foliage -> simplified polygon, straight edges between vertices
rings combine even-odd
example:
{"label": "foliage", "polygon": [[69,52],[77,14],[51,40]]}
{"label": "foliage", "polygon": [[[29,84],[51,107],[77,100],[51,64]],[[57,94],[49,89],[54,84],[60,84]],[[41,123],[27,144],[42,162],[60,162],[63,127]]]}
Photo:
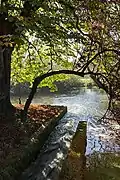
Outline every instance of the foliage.
{"label": "foliage", "polygon": [[[61,57],[57,59],[57,57],[53,57],[53,55],[52,54],[53,60],[50,56],[51,51],[49,45],[48,47],[46,46],[45,45],[40,47],[41,48],[37,50],[37,52],[32,49],[33,48],[29,49],[29,46],[27,50],[25,43],[17,51],[17,48],[15,49],[13,53],[12,68],[12,81],[14,84],[19,83],[30,82],[31,86],[32,84],[32,83],[36,77],[45,73],[51,70],[51,67],[53,70],[53,66],[55,66],[54,69],[56,66],[56,70],[58,68],[57,64],[62,67],[67,68],[71,66],[71,63],[67,61],[68,60],[64,58],[63,61]],[[56,86],[54,85],[54,81],[66,79],[65,75],[56,75],[58,76],[53,76],[50,78],[45,79],[39,86],[49,86],[51,89],[52,90],[56,89]],[[53,64],[54,62],[54,65]]]}
{"label": "foliage", "polygon": [[25,123],[21,122],[20,117],[20,109],[23,108],[23,105],[17,105],[16,118],[14,115],[11,120],[10,117],[8,122],[5,116],[5,121],[0,121],[0,125],[1,129],[0,134],[0,167],[1,165],[0,172],[0,179],[18,179],[18,177],[31,162],[35,159],[43,145],[46,140],[46,139],[54,127],[56,123],[65,113],[66,111],[65,107],[60,107],[48,106],[44,105],[44,106],[34,104],[34,105],[30,106],[27,122]]}
{"label": "foliage", "polygon": [[[4,21],[3,27],[7,23],[8,28],[6,32],[2,33],[1,39],[4,46],[14,46],[14,50],[12,58],[12,79],[15,83],[29,81],[31,84],[36,77],[50,71],[65,69],[70,69],[76,71],[94,73],[91,77],[94,79],[98,86],[103,88],[110,96],[112,98],[118,98],[120,95],[119,87],[120,87],[119,68],[120,70],[119,62],[120,54],[119,50],[120,38],[120,23],[119,19],[120,11],[120,4],[114,1],[107,1],[98,0],[94,1],[62,0],[52,0],[48,1],[34,0],[23,0],[21,1],[11,0],[1,1],[1,21]],[[52,82],[57,79],[61,79],[61,76],[55,76],[51,79],[42,81],[42,86],[48,85],[52,88]],[[9,44],[7,39],[10,34]]]}
{"label": "foliage", "polygon": [[80,88],[78,87],[87,87],[92,86],[90,87],[95,86],[95,84],[93,80],[88,76],[87,78],[87,76],[83,78],[84,77],[79,77],[71,75],[70,74],[69,78],[60,83],[61,85],[64,84],[64,86],[68,87],[69,88],[76,87]]}

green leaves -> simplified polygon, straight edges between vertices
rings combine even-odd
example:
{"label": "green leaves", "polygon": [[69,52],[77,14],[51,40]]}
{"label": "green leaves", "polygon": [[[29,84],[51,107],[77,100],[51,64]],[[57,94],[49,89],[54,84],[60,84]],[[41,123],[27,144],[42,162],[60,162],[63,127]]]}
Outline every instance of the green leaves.
{"label": "green leaves", "polygon": [[[119,19],[120,13],[120,7],[119,3],[109,2],[104,2],[99,0],[93,1],[73,0],[69,1],[61,0],[49,0],[51,1],[31,0],[25,1],[7,0],[0,8],[2,16],[4,23],[4,27],[0,27],[0,31],[5,31],[5,35],[12,35],[12,41],[7,40],[4,44],[3,41],[0,41],[1,46],[6,46],[15,47],[12,58],[12,81],[15,83],[28,81],[32,84],[34,78],[49,71],[64,69],[74,69],[78,71],[82,70],[85,65],[97,53],[105,49],[115,48],[118,53],[120,41],[120,23]],[[119,79],[117,71],[119,72],[118,64],[116,67],[118,68],[116,71],[115,64],[119,63],[119,54],[112,53],[108,53],[103,53],[96,57],[89,65],[85,70],[87,71],[90,69],[95,73],[100,73],[105,75],[110,81],[114,79],[113,74]],[[52,85],[56,78],[54,77],[53,79],[43,83],[54,89],[56,88]],[[11,27],[10,32],[6,31],[8,28],[8,24]],[[62,77],[57,76],[57,80]],[[114,72],[112,74],[112,67]],[[4,13],[6,17],[3,17]],[[8,23],[6,26],[6,22]]]}

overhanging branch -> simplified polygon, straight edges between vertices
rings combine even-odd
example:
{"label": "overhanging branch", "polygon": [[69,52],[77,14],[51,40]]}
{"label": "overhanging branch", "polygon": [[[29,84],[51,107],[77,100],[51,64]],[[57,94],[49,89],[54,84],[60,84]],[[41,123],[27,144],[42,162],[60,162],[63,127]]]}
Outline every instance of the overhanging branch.
{"label": "overhanging branch", "polygon": [[33,85],[31,89],[31,91],[26,101],[23,112],[22,113],[22,119],[26,119],[27,113],[29,107],[36,92],[37,88],[41,81],[48,77],[53,76],[51,75],[66,74],[70,74],[77,75],[83,77],[86,75],[92,74],[95,75],[100,75],[100,73],[86,72],[85,73],[71,70],[57,70],[59,71],[54,71],[48,72],[40,76],[36,77],[33,83]]}
{"label": "overhanging branch", "polygon": [[84,72],[92,62],[94,60],[101,54],[103,54],[105,52],[113,52],[117,54],[120,52],[114,49],[105,49],[95,54],[83,67],[82,72]]}

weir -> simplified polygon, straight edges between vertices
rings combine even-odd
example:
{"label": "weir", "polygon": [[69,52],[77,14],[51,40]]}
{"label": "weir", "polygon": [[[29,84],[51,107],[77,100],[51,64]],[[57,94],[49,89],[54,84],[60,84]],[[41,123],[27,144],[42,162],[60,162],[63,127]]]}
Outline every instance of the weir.
{"label": "weir", "polygon": [[[87,121],[87,136],[86,159],[86,165],[88,169],[92,167],[96,166],[97,159],[103,165],[106,163],[101,160],[101,156],[105,157],[107,152],[114,153],[117,158],[118,156],[118,152],[120,152],[120,148],[119,141],[117,141],[118,136],[119,132],[119,126],[114,122],[99,121],[99,118],[105,113],[107,106],[107,102],[106,95],[97,90],[86,89],[86,90],[79,93],[73,92],[73,94],[57,96],[45,97],[37,96],[33,103],[50,104],[67,106],[68,112],[59,122],[59,123],[51,134],[43,149],[40,153],[37,162],[33,163],[30,168],[23,173],[20,179],[24,179],[33,180],[36,172],[38,178],[42,174],[44,180],[46,176],[47,178],[47,174],[50,174],[52,179],[54,180],[53,175],[57,166],[58,168],[56,174],[56,178],[61,170],[63,160],[67,158],[68,150],[69,148],[79,122],[83,120]],[[93,157],[94,153],[96,158],[95,160],[91,160],[91,156]],[[47,154],[50,155],[48,160]],[[46,169],[46,165],[50,165],[47,167]],[[89,173],[88,175],[88,180],[89,180]],[[113,162],[115,158],[111,161]],[[57,162],[59,158],[59,163]],[[43,163],[44,159],[46,161]],[[60,151],[63,150],[63,153]],[[43,168],[43,171],[40,170]]]}
{"label": "weir", "polygon": [[77,127],[77,129],[74,136],[73,135],[73,139],[71,143],[71,144],[67,157],[64,162],[62,167],[62,171],[61,171],[59,180],[82,180],[84,179],[86,164],[86,155],[85,157],[87,137],[86,131],[87,125],[86,121],[80,122],[82,121],[80,121]]}
{"label": "weir", "polygon": [[47,180],[47,179],[51,180],[55,180],[59,179],[59,174],[61,170],[63,162],[67,157],[68,151],[70,147],[71,142],[75,133],[79,122],[78,117],[73,114],[69,113],[68,113],[60,120],[58,125],[56,126],[54,130],[49,137],[41,151],[35,162],[33,162],[31,166],[24,172],[20,178],[20,179],[25,180]]}

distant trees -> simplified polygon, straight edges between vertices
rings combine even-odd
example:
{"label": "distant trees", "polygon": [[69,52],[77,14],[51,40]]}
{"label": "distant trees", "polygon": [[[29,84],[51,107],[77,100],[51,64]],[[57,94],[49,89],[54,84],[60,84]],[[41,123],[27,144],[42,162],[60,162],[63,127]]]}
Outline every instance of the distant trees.
{"label": "distant trees", "polygon": [[120,4],[116,2],[105,1],[95,0],[97,1],[59,0],[49,0],[44,1],[38,0],[5,0],[7,1],[2,0],[0,6],[0,113],[8,114],[13,108],[10,101],[10,75],[14,83],[29,81],[36,89],[40,82],[39,78],[43,77],[48,77],[47,80],[44,78],[40,85],[53,87],[54,80],[60,79],[64,79],[64,75],[61,75],[61,72],[76,74],[82,76],[89,74],[99,87],[103,88],[109,95],[110,99],[119,99],[120,95],[120,54],[119,48],[120,40],[120,22],[119,20]]}

